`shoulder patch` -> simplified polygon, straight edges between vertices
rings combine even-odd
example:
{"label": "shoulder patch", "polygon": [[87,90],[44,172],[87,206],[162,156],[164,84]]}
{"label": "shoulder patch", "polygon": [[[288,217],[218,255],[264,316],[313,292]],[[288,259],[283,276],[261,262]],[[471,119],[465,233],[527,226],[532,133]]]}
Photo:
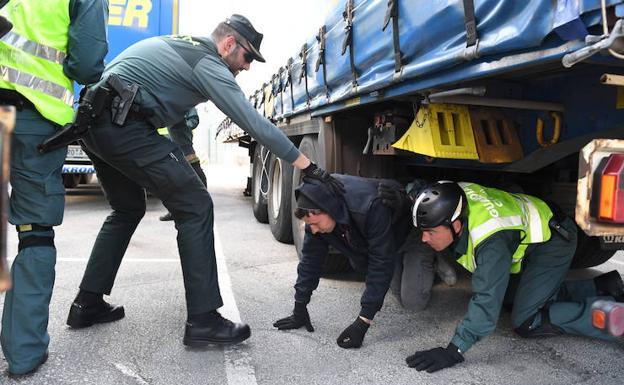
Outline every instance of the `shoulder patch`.
{"label": "shoulder patch", "polygon": [[163,40],[172,47],[191,68],[195,67],[199,61],[211,51],[211,48],[204,42],[191,36],[173,35],[163,37]]}

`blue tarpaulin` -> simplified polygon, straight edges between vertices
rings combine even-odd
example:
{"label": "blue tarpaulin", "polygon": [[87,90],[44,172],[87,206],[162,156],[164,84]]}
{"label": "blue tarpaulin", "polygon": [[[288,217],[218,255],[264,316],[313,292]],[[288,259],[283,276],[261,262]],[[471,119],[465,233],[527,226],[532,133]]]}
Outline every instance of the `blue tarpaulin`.
{"label": "blue tarpaulin", "polygon": [[[383,30],[389,0],[353,0],[352,45],[343,52],[347,22],[343,15],[347,2],[343,0],[326,19],[324,66],[316,66],[320,53],[320,39],[312,35],[305,43],[305,55],[300,52],[292,56],[291,62],[273,81],[274,99],[272,117],[279,118],[318,109],[349,98],[410,83],[412,93],[420,89],[444,86],[444,81],[451,79],[456,82],[463,77],[475,78],[521,66],[529,66],[540,61],[541,55],[523,56],[522,63],[500,59],[522,53],[537,52],[546,48],[559,48],[548,52],[549,58],[558,57],[583,45],[582,39],[567,43],[555,30],[565,20],[573,21],[578,31],[601,24],[600,0],[579,0],[566,2],[549,0],[474,0],[477,26],[478,44],[475,57],[467,58],[463,0],[398,0],[398,28],[401,65],[399,71],[395,71],[395,49],[393,43],[393,23]],[[622,4],[624,0],[607,0],[607,6]],[[353,50],[354,76],[349,50]],[[562,19],[562,7],[570,14]],[[438,77],[443,71],[446,77]]]}

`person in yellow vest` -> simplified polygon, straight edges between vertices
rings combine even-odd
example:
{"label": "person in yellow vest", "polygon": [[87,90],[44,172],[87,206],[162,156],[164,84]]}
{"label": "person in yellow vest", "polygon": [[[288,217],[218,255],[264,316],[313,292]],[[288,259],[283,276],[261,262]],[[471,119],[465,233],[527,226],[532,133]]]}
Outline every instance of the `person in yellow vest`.
{"label": "person in yellow vest", "polygon": [[13,29],[0,39],[0,74],[0,103],[15,105],[18,111],[16,123],[12,139],[10,181],[12,188],[8,221],[17,226],[19,241],[18,252],[11,269],[13,288],[7,292],[4,303],[0,340],[10,375],[22,375],[36,371],[48,358],[49,335],[47,331],[49,307],[55,276],[56,253],[53,226],[61,225],[64,209],[64,188],[60,172],[68,149],[62,148],[40,156],[35,146],[73,119],[73,80],[84,85],[98,80],[104,68],[104,57],[108,51],[106,28],[108,5],[107,0],[12,0],[0,10],[0,14],[13,24]]}
{"label": "person in yellow vest", "polygon": [[616,339],[607,332],[591,327],[591,304],[599,299],[622,300],[624,293],[624,284],[616,270],[588,280],[563,282],[576,250],[577,228],[573,221],[543,201],[530,195],[510,193],[472,183],[460,183],[440,181],[424,189],[416,199],[412,212],[414,226],[422,230],[422,240],[438,251],[450,248],[455,254],[459,263],[472,273],[473,294],[469,302],[467,314],[459,324],[448,346],[420,351],[406,358],[407,366],[432,373],[464,361],[464,354],[477,342],[495,330],[511,274],[520,274],[518,286],[513,293],[513,306],[510,323],[520,337],[547,337],[566,333],[611,340]]}

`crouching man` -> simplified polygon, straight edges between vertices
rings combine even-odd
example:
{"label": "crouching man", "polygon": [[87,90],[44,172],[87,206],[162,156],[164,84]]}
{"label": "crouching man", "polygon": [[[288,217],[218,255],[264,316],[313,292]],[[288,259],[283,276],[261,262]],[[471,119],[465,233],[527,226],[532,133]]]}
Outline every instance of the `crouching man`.
{"label": "crouching man", "polygon": [[296,200],[295,216],[305,222],[305,233],[301,257],[297,270],[298,275],[295,287],[295,303],[292,315],[275,322],[273,326],[280,330],[297,329],[305,326],[310,333],[314,331],[307,309],[312,293],[318,286],[324,261],[331,246],[348,257],[355,270],[366,274],[364,293],[361,298],[361,309],[354,322],[345,329],[337,338],[337,344],[343,348],[359,348],[375,315],[381,308],[392,279],[396,262],[399,258],[399,246],[403,243],[407,231],[406,220],[409,215],[393,219],[393,210],[382,203],[382,199],[378,195],[378,181],[352,176],[332,174],[343,183],[346,194],[336,193],[326,185],[308,178],[295,190]]}
{"label": "crouching man", "polygon": [[514,330],[522,337],[534,337],[539,338],[567,333],[609,340],[616,339],[605,331],[592,328],[591,305],[600,298],[621,300],[624,293],[624,285],[618,273],[614,271],[589,280],[564,282],[576,249],[577,229],[575,223],[538,198],[523,194],[515,194],[470,183],[458,183],[445,181],[435,183],[422,191],[416,200],[413,209],[413,225],[422,230],[422,240],[438,251],[450,248],[455,254],[459,263],[472,273],[473,294],[469,302],[467,314],[457,327],[449,345],[417,352],[406,359],[408,365],[420,371],[434,372],[464,361],[464,355],[472,345],[488,335],[495,329],[511,274],[521,273],[518,287],[515,292],[511,320]]}

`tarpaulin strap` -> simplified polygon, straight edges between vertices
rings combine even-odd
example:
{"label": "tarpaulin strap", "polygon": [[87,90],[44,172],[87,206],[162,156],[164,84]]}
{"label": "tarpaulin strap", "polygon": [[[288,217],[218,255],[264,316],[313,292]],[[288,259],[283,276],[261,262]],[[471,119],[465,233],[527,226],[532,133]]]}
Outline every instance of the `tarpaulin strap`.
{"label": "tarpaulin strap", "polygon": [[345,26],[345,38],[343,42],[342,49],[342,55],[344,55],[346,51],[347,47],[349,47],[349,54],[351,70],[353,77],[352,83],[354,87],[358,85],[357,81],[358,75],[354,60],[353,30],[354,0],[348,0],[345,7],[345,11],[343,13],[343,17],[346,23]]}
{"label": "tarpaulin strap", "polygon": [[324,25],[319,29],[319,33],[316,38],[319,44],[319,55],[315,67],[315,72],[319,72],[318,71],[321,65],[323,66],[323,77],[325,92],[328,99],[330,94],[329,88],[327,82],[326,61],[325,57],[326,41],[326,28]]}
{"label": "tarpaulin strap", "polygon": [[278,71],[278,76],[279,80],[278,82],[279,86],[278,87],[278,91],[280,95],[280,104],[282,113],[282,115],[284,111],[283,100],[283,91],[285,86],[282,82],[283,76],[284,71],[285,71],[284,67],[280,67]]}
{"label": "tarpaulin strap", "polygon": [[262,110],[262,114],[266,119],[266,106],[267,98],[266,93],[265,91],[268,86],[268,84],[264,82],[260,90],[261,95],[260,98],[261,98],[260,105],[264,106],[263,107]]}
{"label": "tarpaulin strap", "polygon": [[293,89],[292,72],[292,68],[294,60],[291,58],[289,58],[287,64],[287,68],[288,74],[287,79],[287,83],[290,87],[290,93],[292,109],[294,111],[295,107]]}
{"label": "tarpaulin strap", "polygon": [[384,24],[382,31],[385,31],[391,19],[392,19],[393,37],[394,57],[395,61],[395,72],[400,72],[402,68],[402,52],[400,51],[399,28],[399,8],[398,6],[399,0],[388,0],[388,6],[385,17]]}
{"label": "tarpaulin strap", "polygon": [[274,98],[278,95],[281,90],[281,86],[279,82],[279,77],[278,73],[274,73],[276,74],[273,74],[270,82],[271,88],[271,92]]}
{"label": "tarpaulin strap", "polygon": [[36,236],[28,236],[19,240],[18,251],[21,251],[26,248],[33,247],[44,247],[42,246],[54,247],[54,237]]}
{"label": "tarpaulin strap", "polygon": [[466,50],[465,55],[466,59],[471,59],[477,57],[478,39],[474,6],[474,0],[463,0],[464,14],[465,18],[466,38]]}
{"label": "tarpaulin strap", "polygon": [[302,63],[301,65],[302,67],[299,79],[299,84],[301,84],[302,80],[306,80],[305,81],[306,103],[309,105],[310,101],[310,97],[308,89],[308,80],[307,76],[308,72],[307,67],[307,47],[308,49],[307,43],[304,43],[301,49],[299,56],[301,57]]}

